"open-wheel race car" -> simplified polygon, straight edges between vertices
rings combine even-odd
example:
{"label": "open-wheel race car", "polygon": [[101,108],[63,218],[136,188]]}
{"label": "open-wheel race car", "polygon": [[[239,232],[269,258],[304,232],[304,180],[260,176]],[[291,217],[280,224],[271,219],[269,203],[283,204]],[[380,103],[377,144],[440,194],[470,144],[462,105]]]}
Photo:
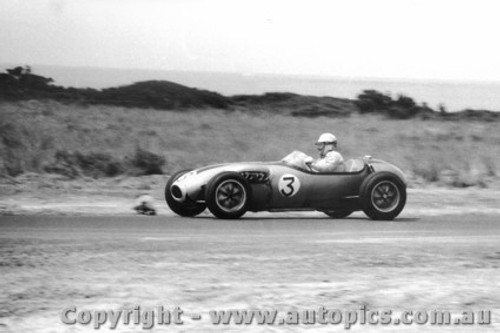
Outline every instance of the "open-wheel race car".
{"label": "open-wheel race car", "polygon": [[397,217],[404,208],[406,201],[406,181],[403,171],[391,164],[368,156],[346,160],[341,171],[329,173],[314,173],[305,161],[308,156],[296,150],[278,162],[259,162],[231,163],[207,166],[194,170],[180,171],[171,176],[166,185],[165,192],[165,199],[171,210],[180,216],[193,217],[203,212],[207,207],[214,216],[225,219],[237,219],[248,211],[321,211],[333,218],[345,218],[355,211],[362,211],[374,220],[391,220]]}

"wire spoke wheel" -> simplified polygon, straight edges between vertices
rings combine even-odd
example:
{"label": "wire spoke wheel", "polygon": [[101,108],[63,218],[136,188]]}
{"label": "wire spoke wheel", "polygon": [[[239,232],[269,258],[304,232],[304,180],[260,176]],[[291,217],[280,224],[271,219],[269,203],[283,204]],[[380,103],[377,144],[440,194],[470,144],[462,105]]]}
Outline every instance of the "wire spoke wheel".
{"label": "wire spoke wheel", "polygon": [[398,187],[392,181],[386,180],[379,183],[373,188],[372,192],[371,197],[374,207],[381,212],[389,212],[399,205],[400,195]]}
{"label": "wire spoke wheel", "polygon": [[393,173],[385,171],[382,171],[371,174],[364,180],[360,189],[360,200],[362,208],[365,214],[374,220],[393,220],[401,213],[406,203],[407,194],[406,191],[406,185],[403,180],[397,175]]}
{"label": "wire spoke wheel", "polygon": [[246,178],[235,172],[228,172],[230,171],[221,173],[213,178],[207,185],[205,192],[205,196],[207,205],[212,214],[216,217],[226,219],[236,219],[241,217],[248,209],[250,207],[252,195],[252,189]]}
{"label": "wire spoke wheel", "polygon": [[223,210],[229,213],[235,212],[241,209],[245,205],[246,199],[246,192],[244,187],[241,183],[236,180],[229,179],[220,183],[215,191],[216,195],[216,202],[219,207]]}

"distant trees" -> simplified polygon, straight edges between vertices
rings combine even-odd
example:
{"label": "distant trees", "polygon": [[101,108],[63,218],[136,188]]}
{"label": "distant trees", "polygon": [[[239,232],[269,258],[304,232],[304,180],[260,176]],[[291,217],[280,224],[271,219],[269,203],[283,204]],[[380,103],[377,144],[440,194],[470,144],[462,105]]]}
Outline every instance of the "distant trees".
{"label": "distant trees", "polygon": [[423,113],[434,112],[426,105],[420,106],[411,98],[402,94],[398,95],[397,99],[393,99],[390,95],[387,95],[375,90],[365,90],[360,94],[358,96],[354,103],[358,108],[361,113],[382,113],[391,118],[404,119],[412,118],[418,114]]}
{"label": "distant trees", "polygon": [[361,113],[378,112],[376,111],[386,110],[391,104],[393,102],[391,97],[383,94],[375,90],[365,90],[357,96],[357,100],[354,102],[360,111]]}
{"label": "distant trees", "polygon": [[486,110],[466,110],[458,112],[448,112],[442,104],[436,112],[426,104],[418,105],[411,97],[401,94],[394,98],[389,94],[385,94],[375,90],[365,90],[357,96],[356,100],[343,99],[325,96],[323,97],[307,96],[291,93],[266,93],[262,95],[239,95],[227,97],[215,92],[187,87],[173,82],[156,80],[139,82],[124,86],[100,89],[65,87],[54,85],[54,79],[34,74],[30,66],[18,66],[0,73],[0,100],[49,99],[67,103],[111,105],[127,107],[150,108],[164,110],[201,109],[205,108],[222,109],[238,109],[263,112],[279,112],[299,117],[341,117],[348,116],[354,112],[382,114],[394,119],[410,119],[416,117],[424,119],[444,119],[448,120],[465,119],[500,119],[500,112],[490,112]]}
{"label": "distant trees", "polygon": [[11,69],[7,69],[5,73],[0,73],[0,99],[14,100],[46,98],[66,102],[78,102],[84,104],[103,104],[130,107],[136,107],[162,109],[166,110],[192,108],[211,108],[226,109],[232,103],[231,99],[214,92],[192,88],[166,81],[152,81],[140,82],[125,86],[99,90],[87,88],[83,89],[53,85],[53,79],[33,74],[29,66],[19,66]]}
{"label": "distant trees", "polygon": [[0,73],[0,97],[3,97],[7,99],[17,99],[26,96],[38,95],[39,92],[43,92],[51,90],[54,86],[50,86],[54,79],[32,74],[30,66],[21,67],[23,66],[19,66],[14,68],[6,70],[6,73]]}
{"label": "distant trees", "polygon": [[223,96],[217,93],[208,91],[191,88],[171,82],[165,81],[144,81],[125,86],[105,89],[98,93],[92,103],[115,105],[130,107],[141,107],[172,110],[170,109],[197,108],[204,108],[208,107],[222,109],[226,109],[231,102],[229,98]]}
{"label": "distant trees", "polygon": [[6,72],[12,77],[19,82],[19,85],[24,88],[31,88],[40,89],[47,88],[53,81],[54,79],[32,74],[30,65],[23,67],[19,66],[12,69],[7,69]]}

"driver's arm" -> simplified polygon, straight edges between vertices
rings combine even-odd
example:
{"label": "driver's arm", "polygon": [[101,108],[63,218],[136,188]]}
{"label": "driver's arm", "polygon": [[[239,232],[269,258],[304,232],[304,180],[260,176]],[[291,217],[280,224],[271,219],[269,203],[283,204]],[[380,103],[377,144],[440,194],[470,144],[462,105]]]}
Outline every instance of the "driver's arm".
{"label": "driver's arm", "polygon": [[343,171],[342,169],[341,171],[343,164],[343,160],[342,156],[338,153],[329,153],[328,155],[321,159],[316,160],[316,161],[311,164],[311,170],[318,172],[326,172]]}

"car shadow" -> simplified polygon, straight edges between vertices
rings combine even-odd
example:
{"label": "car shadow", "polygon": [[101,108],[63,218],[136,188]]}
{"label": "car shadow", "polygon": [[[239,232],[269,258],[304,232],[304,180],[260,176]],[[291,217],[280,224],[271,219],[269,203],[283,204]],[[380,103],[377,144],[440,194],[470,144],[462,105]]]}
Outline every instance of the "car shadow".
{"label": "car shadow", "polygon": [[393,222],[400,223],[407,223],[416,222],[420,221],[420,218],[397,218],[393,220],[373,220],[367,217],[346,217],[348,218],[340,219],[331,219],[334,220],[339,220],[360,221],[369,221],[373,223],[389,223]]}
{"label": "car shadow", "polygon": [[358,222],[385,223],[389,223],[393,222],[398,223],[407,223],[416,222],[420,221],[420,218],[397,218],[393,220],[372,220],[367,217],[349,217],[340,219],[336,219],[328,217],[316,216],[307,217],[301,216],[292,216],[288,217],[280,216],[275,217],[271,216],[257,217],[259,216],[244,216],[238,219],[219,219],[215,217],[211,216],[198,216],[194,219],[200,219],[214,221],[234,221],[245,222],[268,220],[280,220],[284,221],[289,220],[295,221],[306,220],[310,221],[311,220],[324,221],[328,220],[333,223],[341,221]]}

